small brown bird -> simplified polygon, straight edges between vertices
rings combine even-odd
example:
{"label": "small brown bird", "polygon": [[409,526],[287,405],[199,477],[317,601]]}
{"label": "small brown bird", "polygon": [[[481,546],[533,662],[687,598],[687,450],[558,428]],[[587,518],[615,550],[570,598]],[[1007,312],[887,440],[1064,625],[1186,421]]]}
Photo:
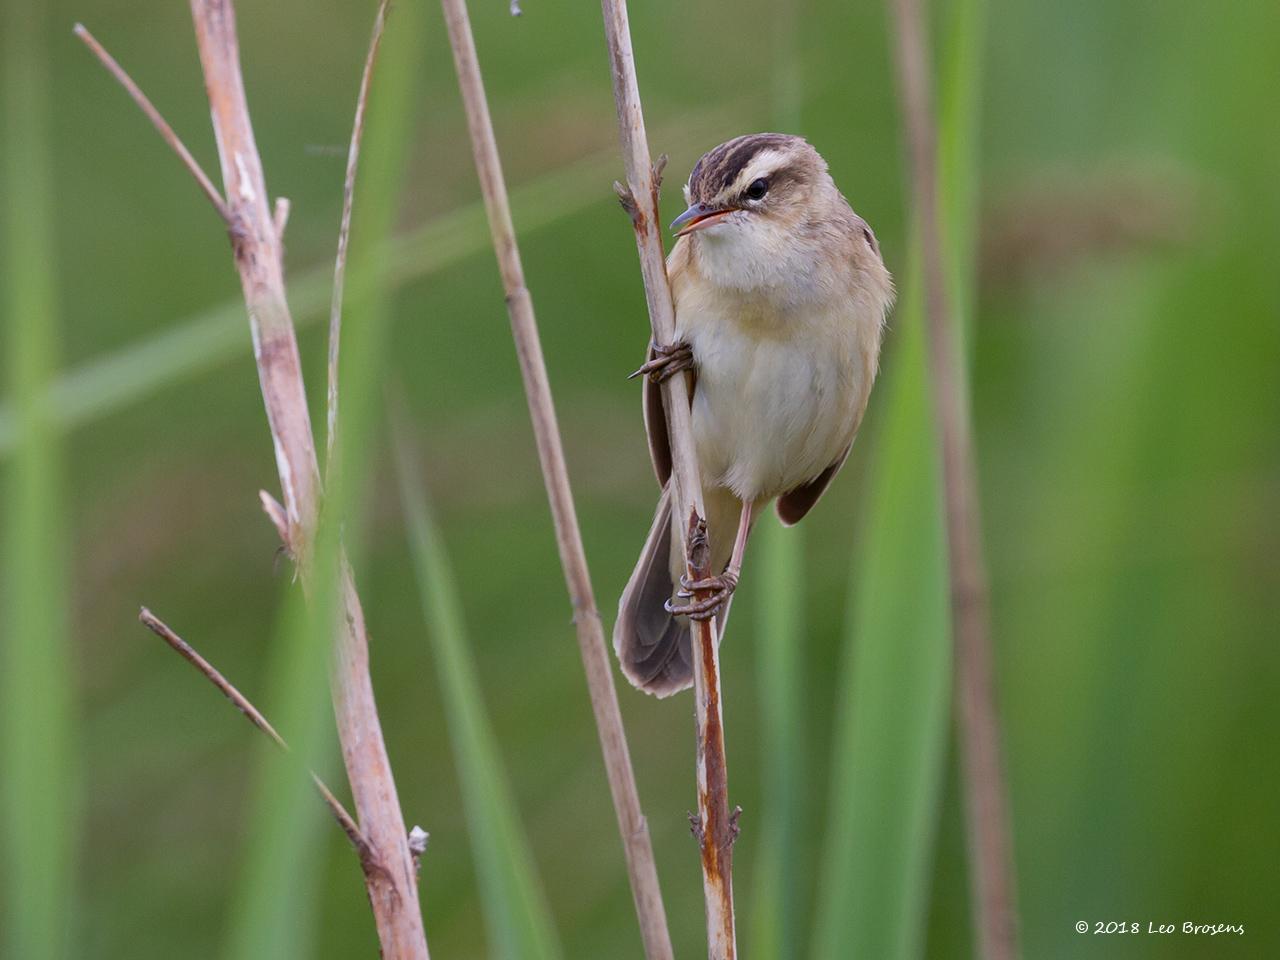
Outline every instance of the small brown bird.
{"label": "small brown bird", "polygon": [[[620,602],[613,640],[624,673],[637,688],[664,698],[691,685],[690,619],[727,618],[730,596],[737,585],[748,535],[756,516],[773,499],[783,524],[794,525],[813,507],[845,460],[861,421],[877,371],[882,329],[893,300],[893,285],[870,227],[851,208],[830,177],[824,159],[804,139],[773,132],[738,137],[711,150],[697,162],[683,191],[688,209],[673,222],[679,238],[667,261],[676,314],[677,343],[651,346],[644,373],[644,412],[652,461],[663,490],[648,538]],[[692,423],[716,577],[698,584],[682,583],[684,564],[679,537],[672,535],[670,492],[671,459],[660,382],[681,370],[693,370]],[[691,602],[693,587],[715,591],[708,600]]]}

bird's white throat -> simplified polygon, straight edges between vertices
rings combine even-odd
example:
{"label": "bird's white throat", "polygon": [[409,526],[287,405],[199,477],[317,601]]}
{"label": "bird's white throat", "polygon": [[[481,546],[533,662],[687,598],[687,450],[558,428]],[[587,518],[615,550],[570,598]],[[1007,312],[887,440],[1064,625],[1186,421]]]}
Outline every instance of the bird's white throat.
{"label": "bird's white throat", "polygon": [[813,279],[818,258],[823,254],[799,239],[788,229],[750,212],[740,211],[697,233],[694,256],[699,271],[706,280],[716,286],[741,293],[757,293],[781,304],[797,304],[810,301],[824,292],[814,286]]}

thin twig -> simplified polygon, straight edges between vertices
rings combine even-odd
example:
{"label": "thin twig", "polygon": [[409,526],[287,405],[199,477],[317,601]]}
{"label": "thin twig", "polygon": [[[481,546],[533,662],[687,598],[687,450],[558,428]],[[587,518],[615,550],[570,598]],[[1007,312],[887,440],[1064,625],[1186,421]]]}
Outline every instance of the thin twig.
{"label": "thin twig", "polygon": [[[256,146],[243,85],[232,0],[191,0],[191,8],[225,188],[228,230],[249,316],[258,371],[282,488],[288,545],[298,561],[304,588],[308,585],[320,500],[319,471],[293,324],[285,295],[280,232],[270,210],[261,159]],[[428,953],[418,900],[417,875],[377,714],[368,666],[368,639],[362,610],[346,560],[340,557],[341,625],[335,641],[332,687],[340,742],[362,833],[371,854],[361,862],[383,954],[389,960],[427,960]]]}
{"label": "thin twig", "polygon": [[952,625],[955,648],[955,681],[969,840],[977,955],[987,960],[1013,960],[1019,955],[1016,890],[1001,749],[990,630],[989,595],[982,548],[980,512],[967,388],[956,343],[955,321],[948,294],[939,216],[936,131],[932,110],[926,30],[919,0],[890,0],[896,28],[899,77],[907,135],[911,180],[923,259],[925,298],[934,419],[940,445],[948,543]]}
{"label": "thin twig", "polygon": [[[714,618],[693,622],[695,699],[697,741],[698,821],[695,831],[701,850],[710,960],[732,960],[737,956],[732,884],[732,845],[737,835],[737,825],[729,809],[716,624]],[[618,186],[620,199],[632,218],[654,341],[660,344],[672,343],[675,333],[674,308],[666,270],[659,224],[658,195],[661,165],[653,167],[647,141],[636,75],[625,0],[601,0],[628,186]],[[673,465],[673,526],[683,542],[689,579],[707,578],[710,557],[701,484],[692,433],[686,374],[666,380],[663,387]]]}
{"label": "thin twig", "polygon": [[561,562],[574,612],[574,621],[628,869],[647,960],[670,960],[673,954],[648,827],[641,808],[601,622],[593,592],[531,298],[525,282],[504,179],[465,0],[441,0],[471,136],[474,158],[491,228],[546,489],[554,521]]}
{"label": "thin twig", "polygon": [[[140,622],[162,639],[176,652],[191,664],[210,682],[260,731],[266,735],[284,751],[290,750],[287,743],[258,709],[210,663],[196,650],[147,608],[143,607],[138,614]],[[325,803],[362,858],[368,854],[368,845],[352,817],[323,781],[313,772],[309,772],[312,780]]]}
{"label": "thin twig", "polygon": [[279,239],[282,244],[291,208],[291,204],[288,198],[284,197],[277,197],[273,209],[273,224]]}
{"label": "thin twig", "polygon": [[165,141],[177,155],[196,181],[223,221],[230,226],[231,217],[226,203],[212,182],[182,141],[148,98],[119,64],[82,24],[77,23],[73,31],[116,79],[147,117]]}
{"label": "thin twig", "polygon": [[287,514],[283,506],[266,490],[259,490],[259,496],[261,507],[275,528],[280,538],[282,546],[286,551],[291,551]]}
{"label": "thin twig", "polygon": [[374,67],[380,47],[390,0],[381,0],[376,14],[369,46],[361,78],[348,153],[344,184],[343,205],[339,231],[330,311],[327,380],[326,477],[332,466],[335,447],[339,399],[338,384],[342,308],[349,237],[360,148],[363,136],[368,96]]}

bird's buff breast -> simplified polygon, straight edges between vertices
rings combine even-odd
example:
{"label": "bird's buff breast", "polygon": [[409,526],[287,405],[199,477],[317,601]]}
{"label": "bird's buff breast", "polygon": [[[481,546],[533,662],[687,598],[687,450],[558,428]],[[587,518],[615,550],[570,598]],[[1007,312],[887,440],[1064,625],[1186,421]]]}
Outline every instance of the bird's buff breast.
{"label": "bird's buff breast", "polygon": [[808,481],[834,462],[851,442],[874,375],[880,318],[860,318],[847,299],[832,304],[812,303],[781,309],[766,302],[739,301],[721,304],[695,294],[677,302],[678,334],[690,343],[699,374],[693,404],[693,433],[705,485],[727,487],[740,499],[769,499]]}

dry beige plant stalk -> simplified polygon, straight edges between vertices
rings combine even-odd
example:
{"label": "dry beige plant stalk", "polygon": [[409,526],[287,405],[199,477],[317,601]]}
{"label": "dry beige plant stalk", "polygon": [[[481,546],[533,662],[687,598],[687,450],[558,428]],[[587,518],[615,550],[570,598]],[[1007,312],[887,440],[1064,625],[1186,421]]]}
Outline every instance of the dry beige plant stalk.
{"label": "dry beige plant stalk", "polygon": [[525,280],[507,194],[465,0],[441,0],[468,122],[475,162],[493,238],[544,479],[554,522],[561,561],[574,612],[575,626],[625,854],[647,960],[669,960],[673,955],[650,837],[640,804],[601,622],[594,597],[531,298]]}
{"label": "dry beige plant stalk", "polygon": [[[281,228],[288,208],[277,205],[278,218],[272,212],[243,86],[233,4],[228,0],[191,0],[191,9],[219,155],[225,195],[219,195],[180,141],[142,94],[82,26],[75,31],[124,86],[179,155],[226,223],[248,311],[259,378],[274,448],[283,497],[285,544],[298,562],[305,588],[308,584],[321,500],[320,475],[293,324],[285,296]],[[359,833],[369,854],[361,860],[384,958],[427,960],[428,951],[419,907],[415,858],[405,827],[377,713],[368,666],[368,639],[362,608],[345,558],[339,560],[340,623],[335,640],[331,680],[340,742],[359,820]]]}

